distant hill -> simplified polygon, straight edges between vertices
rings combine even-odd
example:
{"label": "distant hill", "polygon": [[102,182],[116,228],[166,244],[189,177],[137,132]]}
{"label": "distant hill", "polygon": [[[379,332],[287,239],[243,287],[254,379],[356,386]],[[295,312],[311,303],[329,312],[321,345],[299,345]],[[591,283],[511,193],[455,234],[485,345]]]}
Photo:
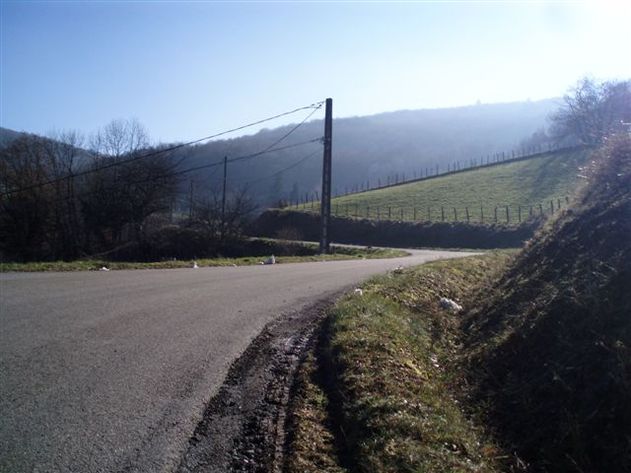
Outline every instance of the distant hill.
{"label": "distant hill", "polygon": [[[333,187],[340,192],[367,180],[385,179],[389,175],[408,173],[427,167],[480,157],[518,147],[520,142],[545,126],[548,115],[557,108],[557,99],[548,99],[543,101],[476,105],[456,108],[398,111],[363,117],[335,119],[333,127]],[[322,147],[318,143],[272,154],[230,165],[228,173],[229,188],[247,185],[260,204],[268,205],[281,199],[295,198],[319,189],[321,177],[321,155],[316,152]],[[236,157],[256,152],[275,142],[291,129],[291,125],[229,140],[220,140],[185,150],[188,157],[181,166],[188,167],[220,160],[225,156]],[[297,143],[323,135],[323,120],[316,120],[304,124],[282,144]],[[219,186],[221,174],[217,167],[185,178],[194,180],[199,192],[208,192],[209,188]],[[317,153],[301,164],[278,174],[312,152]]]}
{"label": "distant hill", "polygon": [[0,127],[0,148],[5,147],[22,134],[22,133],[6,128]]}
{"label": "distant hill", "polygon": [[[456,108],[396,111],[369,116],[335,119],[333,127],[333,187],[338,193],[368,180],[373,182],[397,174],[411,176],[414,171],[439,164],[443,168],[448,163],[484,156],[518,147],[520,142],[545,126],[548,115],[558,106],[555,98],[542,101],[476,105]],[[228,171],[228,189],[234,191],[245,187],[262,208],[272,205],[282,199],[296,200],[300,196],[319,190],[321,183],[322,147],[318,142],[277,152],[230,164]],[[294,124],[277,128],[262,130],[255,134],[180,149],[173,158],[181,170],[220,161],[226,156],[233,158],[257,153],[278,141],[292,129]],[[192,180],[195,196],[205,196],[221,188],[222,168],[218,166],[182,174],[182,194],[188,194]],[[277,145],[284,146],[302,142],[323,136],[323,120],[315,120],[306,123]],[[5,146],[22,133],[0,127],[0,147]]]}

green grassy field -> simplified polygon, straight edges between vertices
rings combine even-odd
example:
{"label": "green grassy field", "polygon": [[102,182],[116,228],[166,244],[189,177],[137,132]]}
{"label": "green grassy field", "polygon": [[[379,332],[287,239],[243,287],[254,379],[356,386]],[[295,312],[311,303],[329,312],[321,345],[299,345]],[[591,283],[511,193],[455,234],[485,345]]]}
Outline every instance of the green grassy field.
{"label": "green grassy field", "polygon": [[[498,222],[513,224],[525,219],[532,213],[550,213],[552,200],[555,212],[559,207],[566,207],[579,182],[578,167],[587,162],[590,150],[569,150],[544,155],[536,158],[468,171],[389,188],[370,191],[336,198],[332,200],[332,213],[337,216],[395,220],[440,221],[467,221],[467,211],[470,222],[491,223],[495,221],[496,207]],[[311,211],[311,205],[298,205],[298,210]]]}

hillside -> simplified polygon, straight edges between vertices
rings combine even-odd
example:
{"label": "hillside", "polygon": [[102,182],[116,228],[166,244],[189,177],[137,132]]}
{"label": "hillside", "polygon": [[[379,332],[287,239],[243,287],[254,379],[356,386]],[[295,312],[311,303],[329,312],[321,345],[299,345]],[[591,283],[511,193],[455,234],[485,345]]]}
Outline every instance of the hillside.
{"label": "hillside", "polygon": [[19,137],[22,133],[6,128],[0,127],[0,149],[6,146]]}
{"label": "hillside", "polygon": [[[531,237],[541,222],[541,217],[553,215],[568,207],[582,181],[579,176],[591,153],[589,148],[556,151],[521,160],[472,169],[395,186],[333,198],[331,208],[332,217],[329,232],[332,241],[357,244],[406,247],[420,247],[435,246],[469,248],[495,248],[518,247]],[[320,233],[319,202],[303,203],[280,210],[269,210],[260,216],[253,227],[253,234],[260,236],[319,240]]]}
{"label": "hillside", "polygon": [[[289,457],[287,470],[291,473],[429,471],[435,472],[612,473],[631,472],[631,238],[631,138],[611,144],[586,171],[589,183],[571,209],[557,215],[521,252],[494,252],[402,269],[371,279],[359,289],[339,300],[328,314],[320,334],[299,370],[289,415]],[[464,307],[448,309],[440,298],[448,298]]]}
{"label": "hillside", "polygon": [[[546,125],[547,116],[558,106],[556,99],[542,101],[479,105],[441,109],[400,111],[362,117],[335,118],[333,129],[333,188],[340,191],[369,180],[373,181],[404,173],[412,175],[415,170],[438,164],[442,167],[456,160],[466,160],[518,148],[522,140]],[[319,189],[322,163],[319,143],[266,155],[267,156],[230,165],[228,175],[229,189],[246,186],[258,202],[266,206],[275,203],[280,199],[296,199]],[[291,129],[291,125],[229,140],[220,140],[186,150],[186,167],[257,152],[275,142]],[[285,140],[282,145],[296,143],[323,136],[323,120],[315,120],[306,123]],[[220,185],[221,173],[213,169],[187,176],[201,192]],[[312,153],[311,157],[291,169],[287,169]],[[339,110],[335,102],[334,111]]]}
{"label": "hillside", "polygon": [[[519,148],[521,142],[546,125],[547,116],[556,108],[557,100],[551,99],[534,102],[523,102],[479,105],[453,108],[399,111],[361,117],[334,119],[333,171],[334,187],[339,191],[370,180],[374,182],[406,173],[411,176],[417,170],[438,165],[442,168],[454,161],[480,157]],[[321,179],[321,144],[312,143],[229,164],[228,172],[228,191],[237,191],[245,188],[256,203],[263,207],[275,204],[280,200],[294,200],[319,190]],[[319,119],[305,123],[284,139],[295,125],[288,125],[272,129],[264,129],[254,134],[182,148],[171,157],[181,170],[221,161],[224,157],[233,158],[255,154],[277,142],[282,147],[322,137],[323,121]],[[194,194],[207,196],[209,192],[218,192],[222,184],[222,175],[218,166],[182,175],[182,195],[188,195],[192,182]],[[3,128],[0,131],[0,147],[5,146],[18,136],[19,132]],[[304,118],[299,115],[295,115],[296,124]]]}
{"label": "hillside", "polygon": [[[522,220],[526,220],[532,206],[533,214],[539,214],[541,205],[544,212],[549,214],[552,199],[556,212],[560,198],[562,207],[567,205],[566,197],[573,195],[578,183],[579,167],[583,166],[590,152],[584,149],[553,152],[535,158],[471,170],[392,187],[338,197],[332,200],[332,211],[334,215],[341,216],[365,217],[395,220],[413,220],[416,212],[416,220],[427,221],[442,221],[441,206],[444,211],[445,221],[454,221],[454,207],[458,221],[465,221],[468,210],[471,223],[493,223],[495,219],[495,208],[498,207],[498,222],[507,223],[505,206],[509,206],[508,223],[518,224],[520,208]],[[311,205],[301,205],[297,208],[311,211]]]}
{"label": "hillside", "polygon": [[597,161],[588,187],[573,210],[562,215],[530,243],[504,277],[490,291],[485,291],[467,322],[469,365],[473,368],[472,381],[478,388],[478,401],[491,408],[489,421],[511,451],[516,451],[533,472],[616,472],[631,471],[631,327],[631,140],[627,138],[610,144]]}

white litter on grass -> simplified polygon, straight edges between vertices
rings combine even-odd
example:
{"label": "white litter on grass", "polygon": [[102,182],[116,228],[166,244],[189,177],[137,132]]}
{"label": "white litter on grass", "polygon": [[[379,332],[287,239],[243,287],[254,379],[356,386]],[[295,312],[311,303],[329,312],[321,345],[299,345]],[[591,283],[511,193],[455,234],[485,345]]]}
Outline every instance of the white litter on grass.
{"label": "white litter on grass", "polygon": [[401,266],[397,266],[393,271],[394,274],[399,274],[403,273],[403,269],[405,269]]}
{"label": "white litter on grass", "polygon": [[363,290],[360,288],[355,288],[354,293],[355,294],[361,296],[363,295]]}
{"label": "white litter on grass", "polygon": [[194,260],[192,269],[199,269],[199,267],[196,261],[195,262]]}
{"label": "white litter on grass", "polygon": [[99,271],[110,271],[110,269],[104,266],[100,268]]}
{"label": "white litter on grass", "polygon": [[268,265],[272,264],[270,265],[276,264],[275,256],[273,255],[272,255],[262,264]]}
{"label": "white litter on grass", "polygon": [[461,305],[450,299],[444,297],[440,299],[439,303],[441,307],[441,308],[455,312],[459,312],[463,309]]}

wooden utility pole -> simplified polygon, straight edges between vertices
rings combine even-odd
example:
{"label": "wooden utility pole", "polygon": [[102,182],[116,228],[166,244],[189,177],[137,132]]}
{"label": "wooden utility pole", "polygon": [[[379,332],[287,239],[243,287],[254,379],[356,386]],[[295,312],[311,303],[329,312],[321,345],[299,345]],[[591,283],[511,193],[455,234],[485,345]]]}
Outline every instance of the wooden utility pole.
{"label": "wooden utility pole", "polygon": [[191,220],[193,215],[193,199],[194,187],[193,180],[190,180],[189,200],[189,220]]}
{"label": "wooden utility pole", "polygon": [[221,221],[221,239],[223,240],[225,228],[225,214],[226,198],[227,176],[227,156],[224,157],[223,178],[222,200]]}
{"label": "wooden utility pole", "polygon": [[320,253],[328,253],[330,244],[329,233],[331,194],[332,160],[332,99],[327,97],[325,108],[324,135],[323,167],[322,182],[321,215],[321,230]]}

